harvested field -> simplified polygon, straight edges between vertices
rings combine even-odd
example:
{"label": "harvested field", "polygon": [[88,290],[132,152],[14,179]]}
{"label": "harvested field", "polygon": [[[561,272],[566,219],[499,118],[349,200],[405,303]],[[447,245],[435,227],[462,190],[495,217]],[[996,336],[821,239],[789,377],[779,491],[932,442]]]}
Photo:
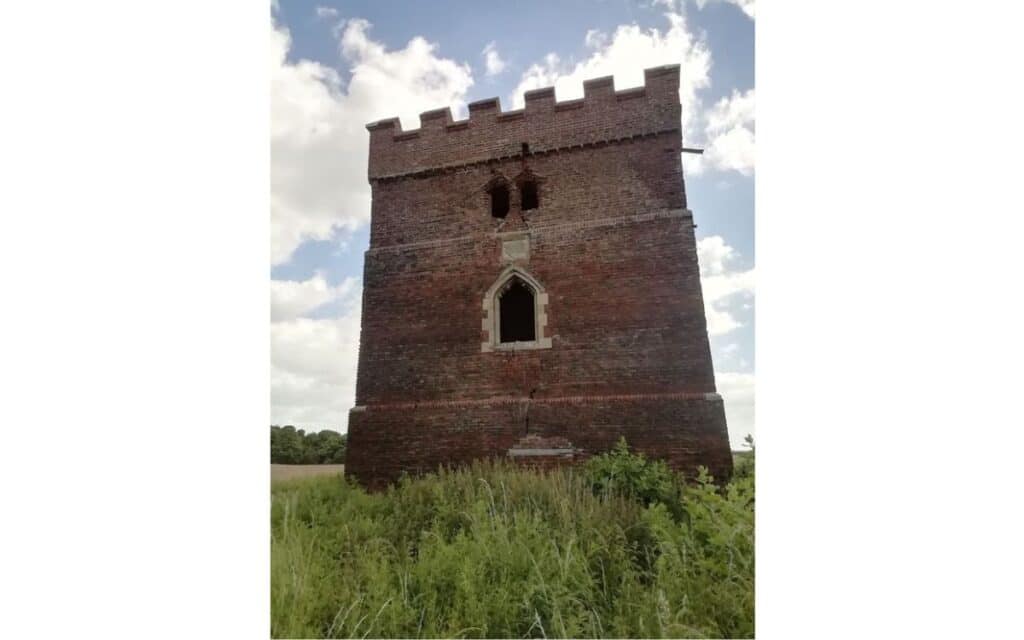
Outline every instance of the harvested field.
{"label": "harvested field", "polygon": [[303,465],[271,464],[271,476],[272,482],[282,480],[305,477],[344,474],[344,464]]}

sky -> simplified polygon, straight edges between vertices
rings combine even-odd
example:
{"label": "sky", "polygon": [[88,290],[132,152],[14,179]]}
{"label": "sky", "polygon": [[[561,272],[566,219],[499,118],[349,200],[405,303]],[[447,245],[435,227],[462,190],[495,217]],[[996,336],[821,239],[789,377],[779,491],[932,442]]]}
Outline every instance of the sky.
{"label": "sky", "polygon": [[497,95],[504,110],[522,107],[523,91],[554,85],[558,101],[581,97],[584,79],[613,75],[617,90],[643,85],[643,68],[680,63],[683,144],[704,149],[704,155],[682,154],[688,205],[694,214],[703,289],[718,390],[724,399],[732,447],[740,450],[745,436],[754,432],[754,2],[745,0],[571,0],[509,3],[282,0],[271,5],[271,421],[313,431],[327,428],[346,432],[348,410],[353,406],[358,348],[363,254],[369,242],[370,189],[367,178],[368,135],[366,123],[398,116],[405,130],[419,127],[418,113],[449,105],[456,119],[467,117],[467,103]]}

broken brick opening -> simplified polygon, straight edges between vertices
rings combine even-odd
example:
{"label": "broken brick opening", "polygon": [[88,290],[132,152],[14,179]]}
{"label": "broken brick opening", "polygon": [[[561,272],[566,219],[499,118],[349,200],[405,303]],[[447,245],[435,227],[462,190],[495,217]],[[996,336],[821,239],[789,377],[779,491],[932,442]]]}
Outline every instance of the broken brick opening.
{"label": "broken brick opening", "polygon": [[490,188],[491,204],[491,215],[496,218],[504,219],[507,215],[509,210],[509,190],[506,184],[496,184]]}
{"label": "broken brick opening", "polygon": [[539,204],[537,185],[535,181],[531,180],[523,183],[520,188],[521,192],[521,196],[522,210],[524,211],[538,208]]}
{"label": "broken brick opening", "polygon": [[499,297],[500,343],[521,342],[531,342],[536,340],[535,321],[535,302],[533,290],[517,278],[511,281],[510,285]]}

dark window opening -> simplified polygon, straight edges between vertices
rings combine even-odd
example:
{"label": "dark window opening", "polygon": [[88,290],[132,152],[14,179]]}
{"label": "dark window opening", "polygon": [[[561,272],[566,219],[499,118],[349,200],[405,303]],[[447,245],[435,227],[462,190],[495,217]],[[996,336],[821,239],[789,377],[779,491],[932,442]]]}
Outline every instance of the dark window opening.
{"label": "dark window opening", "polygon": [[525,156],[529,154],[529,147],[528,143],[523,142],[525,143],[521,143],[521,147],[522,155]]}
{"label": "dark window opening", "polygon": [[519,280],[515,280],[508,289],[504,291],[499,300],[500,314],[500,343],[506,343],[524,341],[535,341],[535,331],[534,296],[532,290]]}
{"label": "dark window opening", "polygon": [[496,185],[490,190],[491,202],[491,213],[493,217],[502,219],[507,216],[509,209],[509,191],[507,185]]}
{"label": "dark window opening", "polygon": [[537,183],[533,181],[528,181],[522,184],[521,188],[522,210],[530,210],[538,208],[539,205],[538,200]]}

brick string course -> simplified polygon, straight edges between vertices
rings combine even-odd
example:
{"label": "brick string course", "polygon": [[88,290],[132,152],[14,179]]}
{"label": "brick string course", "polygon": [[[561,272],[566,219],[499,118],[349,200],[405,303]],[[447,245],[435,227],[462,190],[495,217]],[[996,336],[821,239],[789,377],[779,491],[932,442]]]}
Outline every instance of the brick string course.
{"label": "brick string course", "polygon": [[[721,480],[733,471],[723,404],[716,391],[702,298],[692,215],[687,209],[682,172],[678,66],[646,70],[644,88],[615,93],[610,78],[586,82],[584,99],[557,104],[550,88],[527,93],[525,110],[502,114],[496,99],[472,104],[468,121],[454,124],[447,108],[422,114],[420,131],[402,132],[396,119],[371,124],[369,175],[372,191],[371,239],[365,259],[362,325],[355,407],[350,414],[347,471],[372,489],[384,486],[404,472],[417,473],[486,457],[502,457],[526,435],[566,438],[579,453],[574,462],[609,449],[623,435],[632,447],[690,475],[702,464]],[[546,336],[551,349],[481,352],[481,343],[491,339],[484,327],[484,297],[509,262],[502,260],[502,242],[527,236],[530,255],[514,262],[539,282],[548,295]],[[504,220],[491,217],[487,187],[497,176],[511,183],[511,210]],[[540,208],[521,213],[516,178],[526,171],[538,179]],[[529,460],[541,468],[566,460]]]}

